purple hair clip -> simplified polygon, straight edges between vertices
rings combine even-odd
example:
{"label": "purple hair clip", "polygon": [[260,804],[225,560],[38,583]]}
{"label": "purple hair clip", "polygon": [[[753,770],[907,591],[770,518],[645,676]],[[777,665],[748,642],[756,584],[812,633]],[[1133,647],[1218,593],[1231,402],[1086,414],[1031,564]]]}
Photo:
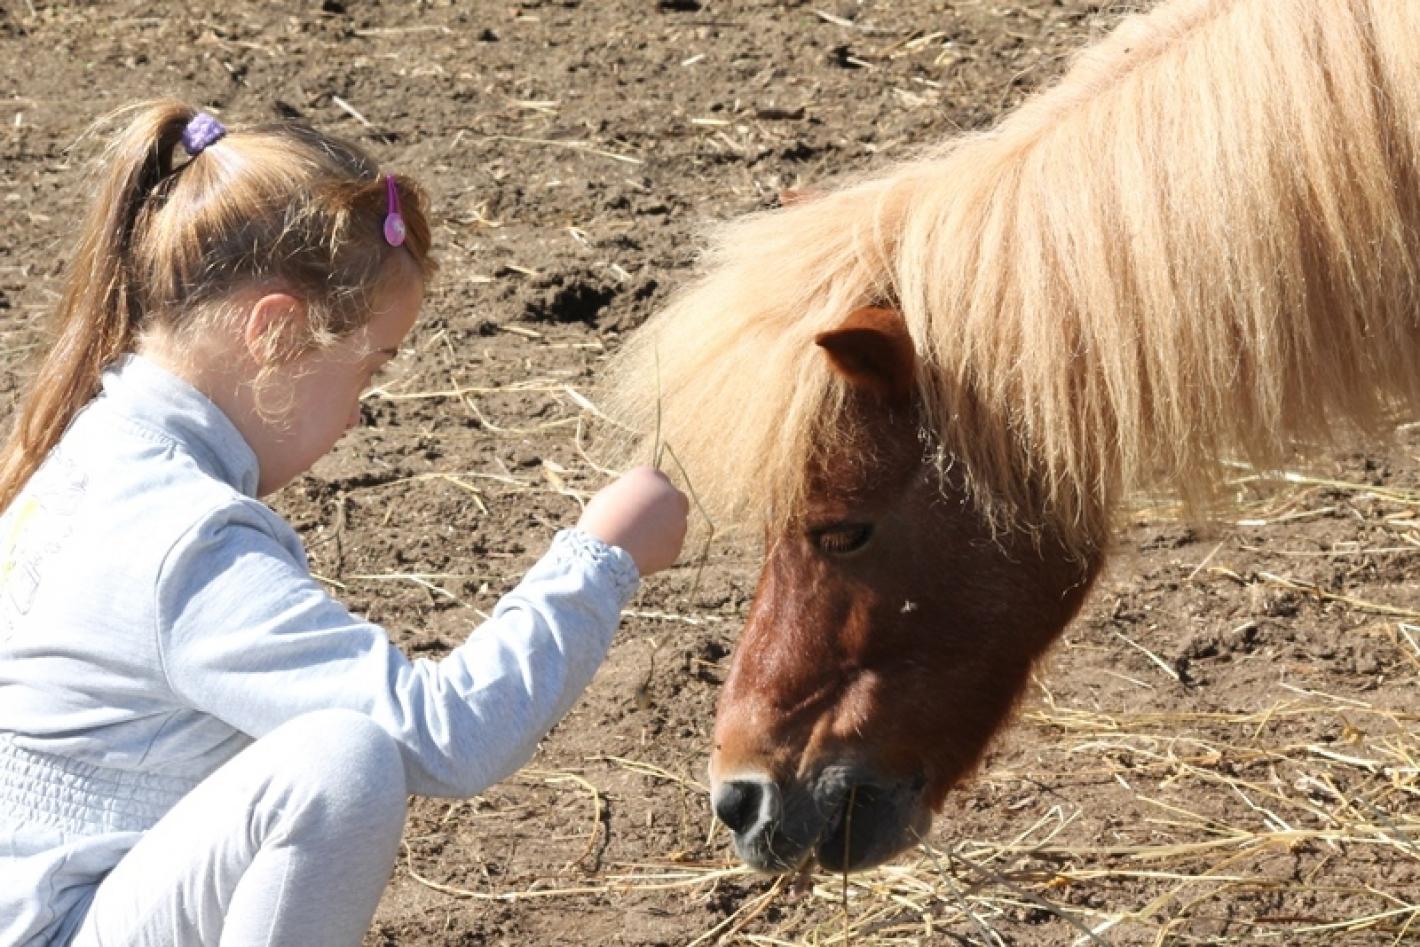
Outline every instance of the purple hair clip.
{"label": "purple hair clip", "polygon": [[400,210],[399,197],[395,176],[386,174],[387,190],[387,203],[388,211],[383,223],[383,234],[386,241],[391,247],[400,247],[405,241],[407,232],[405,223]]}
{"label": "purple hair clip", "polygon": [[199,111],[187,124],[182,133],[182,143],[188,155],[195,157],[208,147],[226,135],[228,130],[211,114]]}

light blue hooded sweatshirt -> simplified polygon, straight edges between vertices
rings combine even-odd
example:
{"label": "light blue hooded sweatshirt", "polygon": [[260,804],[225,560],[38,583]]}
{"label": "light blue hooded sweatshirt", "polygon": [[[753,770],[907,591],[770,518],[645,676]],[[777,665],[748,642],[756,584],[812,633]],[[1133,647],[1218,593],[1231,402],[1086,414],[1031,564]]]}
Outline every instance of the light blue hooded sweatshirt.
{"label": "light blue hooded sweatshirt", "polygon": [[364,712],[392,735],[401,749],[410,791],[433,796],[470,797],[517,770],[592,679],[639,578],[629,554],[576,530],[564,530],[518,586],[499,601],[491,618],[443,660],[408,661],[379,627],[349,613],[311,576],[300,540],[287,523],[256,498],[257,458],[226,416],[194,388],[141,357],[127,355],[104,375],[102,389],[0,519],[0,944],[16,947],[67,942],[103,877],[180,797],[254,740],[292,718],[317,709],[342,708]]}

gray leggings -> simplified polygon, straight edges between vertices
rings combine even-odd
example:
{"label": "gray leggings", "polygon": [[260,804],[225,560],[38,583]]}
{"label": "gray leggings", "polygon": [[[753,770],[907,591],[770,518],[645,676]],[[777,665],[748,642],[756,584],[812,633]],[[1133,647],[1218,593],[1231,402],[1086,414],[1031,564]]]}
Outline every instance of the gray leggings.
{"label": "gray leggings", "polygon": [[348,710],[319,711],[290,721],[254,743],[196,787],[163,817],[103,881],[71,945],[142,947],[285,945],[354,947],[360,943],[391,874],[406,813],[405,777],[400,752],[391,737],[365,716]]}

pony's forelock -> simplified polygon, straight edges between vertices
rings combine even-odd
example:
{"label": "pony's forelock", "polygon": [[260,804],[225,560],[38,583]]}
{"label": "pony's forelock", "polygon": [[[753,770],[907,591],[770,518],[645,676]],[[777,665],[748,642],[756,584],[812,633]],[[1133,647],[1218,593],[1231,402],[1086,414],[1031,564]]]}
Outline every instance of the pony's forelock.
{"label": "pony's forelock", "polygon": [[[702,273],[630,339],[613,363],[606,408],[624,427],[613,458],[622,464],[645,460],[663,444],[667,468],[685,467],[693,488],[717,524],[753,523],[757,528],[791,515],[804,498],[806,462],[818,452],[831,451],[845,399],[813,339],[817,333],[834,327],[848,311],[890,290],[886,270],[868,267],[863,222],[872,216],[874,197],[842,191],[787,208],[755,214],[718,228],[702,263]],[[854,199],[860,214],[844,214],[836,205]],[[766,260],[775,261],[771,273],[760,269]]]}
{"label": "pony's forelock", "polygon": [[923,431],[987,516],[1007,527],[1044,528],[1073,550],[1102,544],[1119,501],[1130,489],[1164,485],[1195,510],[1215,500],[1230,457],[1265,466],[1332,436],[1338,423],[1381,429],[1400,404],[1420,404],[1420,5],[1409,0],[1339,0],[1322,4],[1265,0],[1177,0],[1129,21],[1083,55],[1059,85],[1030,100],[990,133],[961,137],[922,157],[805,202],[730,223],[716,232],[699,276],[629,342],[612,371],[611,411],[637,433],[621,446],[645,458],[656,439],[673,450],[714,518],[774,529],[801,507],[813,457],[832,452],[844,416],[845,393],[812,340],[858,306],[890,302],[900,309],[917,346]]}

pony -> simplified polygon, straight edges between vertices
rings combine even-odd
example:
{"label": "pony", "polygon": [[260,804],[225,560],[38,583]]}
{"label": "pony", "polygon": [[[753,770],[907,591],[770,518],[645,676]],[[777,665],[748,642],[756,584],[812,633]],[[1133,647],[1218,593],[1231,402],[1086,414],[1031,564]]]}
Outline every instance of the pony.
{"label": "pony", "polygon": [[694,277],[629,340],[611,367],[607,406],[630,430],[623,451],[670,444],[713,521],[757,529],[765,538],[764,566],[719,699],[711,759],[712,805],[746,863],[767,871],[790,871],[812,860],[845,872],[877,864],[913,844],[1010,714],[1036,661],[1078,611],[1103,563],[1120,505],[1137,489],[1170,490],[1195,515],[1217,508],[1228,463],[1263,465],[1334,442],[1341,431],[1381,432],[1420,402],[1420,10],[1417,0],[1170,0],[1127,19],[1077,59],[1063,77],[984,132],[964,134],[892,166],[719,226]]}

